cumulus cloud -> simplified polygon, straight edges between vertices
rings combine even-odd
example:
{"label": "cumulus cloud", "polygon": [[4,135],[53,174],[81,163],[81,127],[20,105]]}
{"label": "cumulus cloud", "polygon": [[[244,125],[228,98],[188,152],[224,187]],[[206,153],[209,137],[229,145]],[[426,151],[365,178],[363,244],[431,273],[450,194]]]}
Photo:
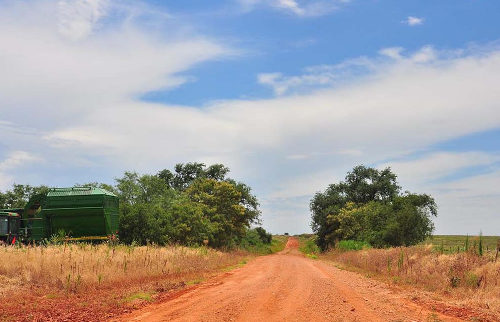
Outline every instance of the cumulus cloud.
{"label": "cumulus cloud", "polygon": [[410,26],[415,26],[422,25],[424,22],[424,18],[422,18],[411,16],[409,16],[404,20],[401,22],[404,23]]}

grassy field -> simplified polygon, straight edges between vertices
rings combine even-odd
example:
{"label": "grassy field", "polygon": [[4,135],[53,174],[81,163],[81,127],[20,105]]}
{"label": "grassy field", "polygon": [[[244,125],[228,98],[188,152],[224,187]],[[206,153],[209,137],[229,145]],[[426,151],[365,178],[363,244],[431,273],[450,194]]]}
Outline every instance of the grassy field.
{"label": "grassy field", "polygon": [[479,252],[479,236],[468,236],[468,251],[465,251],[467,236],[437,235],[416,246],[410,247],[398,247],[382,249],[367,248],[347,251],[337,248],[325,253],[318,255],[319,259],[334,261],[338,267],[355,271],[387,281],[388,283],[414,287],[423,290],[430,291],[438,297],[443,296],[452,300],[459,305],[473,306],[477,308],[487,308],[487,311],[500,317],[500,258],[496,259],[496,247],[499,236],[482,236],[483,250],[482,256]]}
{"label": "grassy field", "polygon": [[[466,235],[434,235],[421,244],[426,245],[431,244],[434,250],[441,250],[441,246],[444,252],[448,253],[452,253],[465,250],[467,237]],[[495,251],[497,244],[500,239],[500,236],[482,236],[483,250],[490,252]],[[469,248],[479,247],[479,236],[468,236],[469,242]]]}
{"label": "grassy field", "polygon": [[72,320],[77,317],[81,320],[92,321],[103,320],[160,299],[170,291],[196,285],[213,275],[239,267],[247,263],[249,259],[257,255],[273,253],[282,250],[286,242],[286,236],[273,236],[273,243],[255,249],[224,252],[205,247],[192,248],[177,246],[160,247],[154,246],[133,247],[122,245],[106,245],[74,244],[43,246],[0,246],[0,303],[1,301],[0,321],[39,320]]}

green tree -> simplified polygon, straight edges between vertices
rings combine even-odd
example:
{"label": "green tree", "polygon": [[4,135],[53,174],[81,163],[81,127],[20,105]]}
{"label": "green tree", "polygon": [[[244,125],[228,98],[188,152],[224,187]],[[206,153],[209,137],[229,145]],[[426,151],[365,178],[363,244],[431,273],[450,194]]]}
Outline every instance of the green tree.
{"label": "green tree", "polygon": [[204,240],[213,240],[213,234],[211,222],[204,212],[205,207],[199,203],[191,201],[188,197],[182,194],[177,197],[172,204],[169,210],[170,214],[170,219],[168,227],[168,235],[170,242],[183,245],[199,245],[203,244]]}
{"label": "green tree", "polygon": [[120,199],[120,218],[119,237],[123,242],[128,243],[135,242],[141,244],[152,242],[159,244],[165,244],[172,241],[169,236],[172,218],[169,210],[174,201],[178,197],[178,193],[167,185],[164,180],[155,175],[140,175],[135,172],[125,172],[122,178],[116,178],[116,185],[112,190],[117,194]]}
{"label": "green tree", "polygon": [[125,172],[123,177],[115,179],[117,183],[114,190],[120,198],[120,203],[132,205],[138,203],[153,203],[157,198],[162,198],[166,195],[172,196],[174,193],[166,183],[164,180],[155,175],[140,175],[135,172]]}
{"label": "green tree", "polygon": [[407,193],[404,195],[395,197],[390,205],[390,211],[384,233],[384,241],[386,246],[408,246],[416,244],[426,239],[431,234],[434,229],[434,225],[430,217],[437,215],[437,206],[434,200],[431,196],[424,194],[420,195],[416,194]]}
{"label": "green tree", "polygon": [[161,244],[172,243],[187,245],[200,245],[206,239],[212,247],[231,247],[237,244],[248,228],[253,223],[258,223],[260,214],[257,198],[252,194],[249,186],[226,177],[229,169],[219,163],[208,167],[200,163],[177,164],[174,172],[164,169],[156,175],[140,175],[135,172],[127,172],[120,178],[116,179],[115,193],[120,197],[120,240],[127,242],[135,241],[142,244],[149,241]]}
{"label": "green tree", "polygon": [[388,168],[380,170],[363,166],[358,166],[346,175],[345,181],[331,185],[323,192],[316,193],[310,203],[312,221],[311,225],[314,232],[318,235],[317,242],[319,247],[324,250],[344,239],[352,239],[367,242],[376,247],[410,245],[417,243],[425,239],[435,229],[430,216],[437,216],[437,208],[433,198],[426,194],[421,195],[408,193],[401,194],[396,175]]}
{"label": "green tree", "polygon": [[169,215],[165,208],[159,203],[151,204],[141,203],[130,205],[124,205],[120,210],[120,219],[119,236],[121,241],[129,244],[134,242],[140,244],[154,243],[163,245],[169,242],[167,229],[169,221]]}
{"label": "green tree", "polygon": [[211,235],[209,239],[209,245],[216,247],[231,247],[235,245],[241,237],[243,237],[250,224],[257,221],[259,213],[247,208],[242,201],[242,194],[234,184],[224,181],[217,181],[213,179],[199,179],[194,182],[187,188],[186,193],[190,200],[203,206],[203,214],[210,221],[211,231]]}
{"label": "green tree", "polygon": [[167,169],[162,170],[157,175],[166,182],[168,186],[179,191],[184,191],[193,182],[198,179],[204,178],[213,179],[217,181],[222,181],[226,179],[226,175],[230,172],[228,168],[222,164],[215,164],[208,167],[208,169],[204,163],[190,162],[192,163],[180,163],[175,165],[174,172]]}
{"label": "green tree", "polygon": [[47,191],[49,187],[43,186],[34,186],[18,184],[13,184],[12,189],[0,194],[0,209],[23,208],[26,204],[31,196],[43,193]]}

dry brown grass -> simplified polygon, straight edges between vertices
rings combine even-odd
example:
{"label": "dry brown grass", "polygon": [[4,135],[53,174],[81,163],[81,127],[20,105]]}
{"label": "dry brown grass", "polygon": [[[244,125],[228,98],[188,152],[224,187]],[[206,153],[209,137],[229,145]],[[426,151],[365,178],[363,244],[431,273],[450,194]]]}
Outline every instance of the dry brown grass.
{"label": "dry brown grass", "polygon": [[133,284],[143,280],[149,280],[159,277],[163,278],[174,275],[207,272],[233,265],[243,258],[243,254],[222,252],[207,248],[165,247],[154,247],[150,246],[136,247],[80,244],[70,244],[57,246],[39,247],[24,246],[18,247],[0,247],[0,295],[14,288],[33,285],[50,287],[71,292],[120,284]]}
{"label": "dry brown grass", "polygon": [[204,279],[227,269],[240,266],[251,254],[239,251],[223,252],[204,247],[199,248],[175,247],[158,247],[150,246],[138,247],[80,244],[68,244],[66,245],[40,246],[0,247],[0,321],[101,321],[139,307],[153,301],[159,300],[184,287],[194,286]]}
{"label": "dry brown grass", "polygon": [[471,304],[490,309],[496,314],[500,314],[500,261],[494,262],[494,252],[488,252],[483,256],[479,256],[471,252],[464,252],[456,254],[443,254],[432,250],[432,245],[422,246],[382,249],[372,249],[357,251],[351,251],[342,253],[334,252],[329,253],[324,256],[333,260],[348,268],[354,268],[387,279],[396,284],[404,284],[421,287],[427,290],[451,296],[460,304]]}

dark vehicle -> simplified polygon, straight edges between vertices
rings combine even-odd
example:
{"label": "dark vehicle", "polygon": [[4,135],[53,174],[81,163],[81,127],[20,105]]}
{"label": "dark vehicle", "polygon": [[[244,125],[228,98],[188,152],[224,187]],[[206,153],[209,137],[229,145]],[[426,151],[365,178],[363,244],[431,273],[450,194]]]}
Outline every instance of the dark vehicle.
{"label": "dark vehicle", "polygon": [[20,226],[20,222],[21,216],[17,213],[2,211],[0,213],[0,241],[9,244],[14,244],[19,238]]}

